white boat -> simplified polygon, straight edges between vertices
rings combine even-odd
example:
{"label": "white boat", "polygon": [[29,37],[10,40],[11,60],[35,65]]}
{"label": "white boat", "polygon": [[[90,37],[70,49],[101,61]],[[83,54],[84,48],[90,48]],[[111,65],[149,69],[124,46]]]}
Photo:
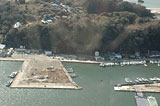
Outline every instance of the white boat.
{"label": "white boat", "polygon": [[140,82],[143,82],[142,78],[137,77],[136,79]]}
{"label": "white boat", "polygon": [[145,64],[143,65],[146,67],[149,65]]}
{"label": "white boat", "polygon": [[149,78],[149,80],[154,81],[160,81],[160,78],[154,77],[153,78]]}
{"label": "white boat", "polygon": [[160,63],[158,63],[158,67],[160,67]]}
{"label": "white boat", "polygon": [[132,80],[129,78],[125,78],[125,82],[130,83],[132,83]]}
{"label": "white boat", "polygon": [[151,96],[148,96],[147,99],[149,103],[150,106],[158,106],[158,104],[155,97]]}
{"label": "white boat", "polygon": [[136,79],[135,82],[138,83],[139,83],[139,80]]}
{"label": "white boat", "polygon": [[73,78],[78,77],[78,75],[74,73],[70,73],[70,76]]}
{"label": "white boat", "polygon": [[100,63],[100,67],[105,67],[105,63],[101,62],[103,63]]}
{"label": "white boat", "polygon": [[67,68],[68,73],[73,73],[75,71],[71,68]]}
{"label": "white boat", "polygon": [[141,81],[148,82],[149,80],[145,78],[140,78],[143,80]]}
{"label": "white boat", "polygon": [[18,72],[13,72],[8,76],[11,78],[15,78],[15,76],[16,76]]}

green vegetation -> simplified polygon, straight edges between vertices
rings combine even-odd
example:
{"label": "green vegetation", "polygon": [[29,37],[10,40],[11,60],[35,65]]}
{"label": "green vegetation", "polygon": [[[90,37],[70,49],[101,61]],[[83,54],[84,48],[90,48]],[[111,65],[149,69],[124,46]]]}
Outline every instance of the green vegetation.
{"label": "green vegetation", "polygon": [[[150,11],[139,5],[134,4],[117,0],[113,1],[98,0],[83,0],[80,4],[79,1],[71,2],[71,0],[64,1],[62,0],[60,1],[71,6],[77,6],[77,8],[81,8],[81,12],[76,14],[64,11],[60,8],[56,9],[51,5],[52,0],[48,1],[44,0],[31,0],[29,3],[25,4],[5,3],[0,6],[0,41],[7,44],[8,47],[19,47],[20,45],[24,45],[30,49],[36,49],[51,50],[56,53],[64,53],[87,54],[92,54],[96,50],[98,50],[105,53],[105,52],[112,51],[126,53],[134,53],[135,51],[146,52],[149,50],[159,50],[160,48],[159,41],[160,43],[160,21],[152,19],[153,14],[150,13]],[[42,24],[41,21],[45,16],[49,16],[53,19],[53,23],[47,24]],[[17,22],[22,23],[22,27],[18,28],[13,28],[13,25]]]}

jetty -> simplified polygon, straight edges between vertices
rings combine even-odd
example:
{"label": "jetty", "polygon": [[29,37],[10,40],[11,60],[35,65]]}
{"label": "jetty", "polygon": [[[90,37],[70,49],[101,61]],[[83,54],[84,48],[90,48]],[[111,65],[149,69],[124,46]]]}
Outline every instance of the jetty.
{"label": "jetty", "polygon": [[114,90],[117,91],[121,91],[134,92],[138,91],[145,92],[150,92],[159,93],[160,91],[160,82],[144,82],[146,83],[142,83],[136,84],[137,83],[127,84],[118,84],[114,86]]}

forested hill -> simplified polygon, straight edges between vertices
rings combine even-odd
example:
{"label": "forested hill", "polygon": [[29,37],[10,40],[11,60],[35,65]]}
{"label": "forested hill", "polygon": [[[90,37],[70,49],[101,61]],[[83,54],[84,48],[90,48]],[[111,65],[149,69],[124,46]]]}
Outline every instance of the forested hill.
{"label": "forested hill", "polygon": [[[145,52],[149,50],[160,50],[160,44],[159,46],[160,38],[160,21],[152,19],[153,14],[150,13],[150,11],[139,5],[118,0],[110,1],[106,0],[31,0],[26,2],[13,2],[13,1],[1,4],[0,9],[0,42],[5,44],[9,47],[18,47],[22,45],[29,49],[36,49],[51,50],[56,53],[84,54],[92,54],[96,50],[106,53],[105,52],[111,51],[127,53],[133,53],[136,51]],[[45,20],[50,19],[54,22],[47,24],[43,24],[40,20]],[[21,26],[14,28],[15,22],[20,22]]]}

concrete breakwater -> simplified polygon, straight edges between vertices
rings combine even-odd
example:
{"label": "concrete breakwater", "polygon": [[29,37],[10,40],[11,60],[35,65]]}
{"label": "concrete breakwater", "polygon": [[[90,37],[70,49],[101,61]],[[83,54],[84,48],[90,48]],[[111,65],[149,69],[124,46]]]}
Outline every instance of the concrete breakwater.
{"label": "concrete breakwater", "polygon": [[82,87],[81,87],[74,82],[61,62],[57,60],[50,59],[43,57],[44,58],[40,57],[40,58],[37,57],[33,59],[22,59],[10,58],[6,58],[0,59],[0,60],[5,61],[24,61],[16,76],[13,80],[13,81],[10,86],[10,88],[46,88],[67,89],[82,89]]}

